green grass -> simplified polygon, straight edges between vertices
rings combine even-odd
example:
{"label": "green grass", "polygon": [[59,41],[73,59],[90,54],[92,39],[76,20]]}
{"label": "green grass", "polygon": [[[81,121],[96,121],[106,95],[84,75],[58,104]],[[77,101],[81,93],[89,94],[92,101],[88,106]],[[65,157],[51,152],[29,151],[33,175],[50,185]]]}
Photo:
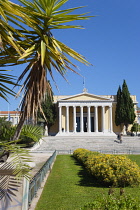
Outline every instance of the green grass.
{"label": "green grass", "polygon": [[[93,178],[88,175],[87,174],[83,168],[69,155],[58,155],[54,164],[53,169],[47,181],[40,199],[36,207],[36,210],[78,210],[86,204],[86,203],[94,201],[97,197],[104,196],[102,195],[107,196],[108,192],[108,188],[104,188],[97,183]],[[125,188],[125,190],[126,195],[130,194],[135,197],[136,195],[140,198],[140,187],[138,187],[132,188],[129,187]],[[129,155],[130,159],[134,161],[140,166],[140,155]],[[119,190],[120,189],[116,188],[114,194],[119,195]]]}
{"label": "green grass", "polygon": [[140,166],[140,155],[128,155],[128,156],[131,160],[135,162]]}

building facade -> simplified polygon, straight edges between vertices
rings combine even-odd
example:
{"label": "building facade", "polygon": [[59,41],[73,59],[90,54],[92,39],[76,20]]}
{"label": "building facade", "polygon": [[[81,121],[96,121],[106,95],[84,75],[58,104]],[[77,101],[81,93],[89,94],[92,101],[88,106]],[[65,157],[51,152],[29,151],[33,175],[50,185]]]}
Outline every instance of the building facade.
{"label": "building facade", "polygon": [[0,111],[0,117],[3,117],[7,118],[7,121],[11,121],[12,125],[14,126],[18,124],[20,116],[20,112],[18,111]]}
{"label": "building facade", "polygon": [[[55,123],[51,128],[49,132],[50,135],[71,136],[69,135],[84,136],[82,135],[91,136],[112,136],[117,134],[121,132],[123,132],[120,127],[115,125],[115,120],[116,100],[116,96],[114,95],[108,96],[110,95],[102,96],[96,95],[88,93],[85,88],[84,92],[83,93],[75,95],[69,96],[54,96],[54,103],[56,104],[57,114],[57,119]],[[135,110],[136,108],[137,101],[136,100],[136,96],[131,96],[134,103]]]}

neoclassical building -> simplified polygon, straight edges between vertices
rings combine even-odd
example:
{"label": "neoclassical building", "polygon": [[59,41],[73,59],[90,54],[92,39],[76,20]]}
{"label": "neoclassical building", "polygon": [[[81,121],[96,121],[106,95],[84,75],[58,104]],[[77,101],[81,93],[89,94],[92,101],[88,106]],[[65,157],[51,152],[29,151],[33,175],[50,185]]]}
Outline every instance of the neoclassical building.
{"label": "neoclassical building", "polygon": [[[99,95],[89,94],[85,88],[82,93],[76,95],[66,96],[54,96],[54,103],[56,104],[57,112],[57,119],[55,123],[51,128],[49,134],[52,135],[68,136],[72,135],[77,136],[112,136],[121,132],[120,126],[116,126],[115,123],[116,95],[105,95],[103,96]],[[136,100],[136,96],[132,95],[134,96],[131,96],[134,103],[135,109],[136,107],[137,102]]]}

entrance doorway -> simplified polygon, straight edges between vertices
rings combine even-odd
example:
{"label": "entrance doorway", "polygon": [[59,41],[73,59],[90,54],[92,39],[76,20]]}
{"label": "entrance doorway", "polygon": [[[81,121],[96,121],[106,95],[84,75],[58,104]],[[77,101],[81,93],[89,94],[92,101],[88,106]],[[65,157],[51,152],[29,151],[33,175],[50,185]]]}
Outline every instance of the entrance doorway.
{"label": "entrance doorway", "polygon": [[[76,132],[80,132],[80,126],[81,128],[80,123],[81,123],[80,120],[80,116],[76,116]],[[87,122],[87,116],[84,116],[83,119],[83,132],[87,132],[87,125],[88,127]],[[92,115],[91,120],[91,132],[94,132],[94,118]]]}
{"label": "entrance doorway", "polygon": [[94,132],[94,117],[91,117],[91,132]]}
{"label": "entrance doorway", "polygon": [[84,132],[87,132],[87,117],[84,117],[83,120],[83,128]]}
{"label": "entrance doorway", "polygon": [[80,117],[76,117],[76,132],[80,132]]}

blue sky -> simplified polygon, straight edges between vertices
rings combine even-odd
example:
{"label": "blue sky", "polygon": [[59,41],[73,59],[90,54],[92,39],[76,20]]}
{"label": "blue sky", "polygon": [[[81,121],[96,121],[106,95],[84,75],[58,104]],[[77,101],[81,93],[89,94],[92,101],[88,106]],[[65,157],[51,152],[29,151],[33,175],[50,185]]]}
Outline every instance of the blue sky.
{"label": "blue sky", "polygon": [[[78,22],[76,23],[81,25],[86,29],[82,30],[76,29],[54,31],[55,37],[86,57],[86,58],[93,66],[88,67],[76,61],[72,60],[79,68],[78,72],[85,77],[85,85],[89,93],[100,95],[116,95],[119,85],[122,85],[124,79],[125,79],[129,89],[130,94],[137,96],[137,100],[140,105],[140,89],[139,91],[140,76],[140,4],[139,0],[92,0],[69,0],[64,7],[68,8],[80,6],[87,6],[79,10],[79,13],[90,12],[90,15],[94,15],[97,17],[92,17],[91,19]],[[54,77],[59,88],[59,92],[52,82],[53,91],[55,95],[73,95],[81,93],[83,89],[83,78],[73,73],[69,72],[65,75],[69,82],[69,84],[54,71]],[[14,110],[18,107],[19,101],[9,97],[10,101],[9,109]],[[18,76],[23,69],[23,65],[19,67],[14,67],[12,74]],[[8,104],[1,99],[0,110],[7,110]]]}

